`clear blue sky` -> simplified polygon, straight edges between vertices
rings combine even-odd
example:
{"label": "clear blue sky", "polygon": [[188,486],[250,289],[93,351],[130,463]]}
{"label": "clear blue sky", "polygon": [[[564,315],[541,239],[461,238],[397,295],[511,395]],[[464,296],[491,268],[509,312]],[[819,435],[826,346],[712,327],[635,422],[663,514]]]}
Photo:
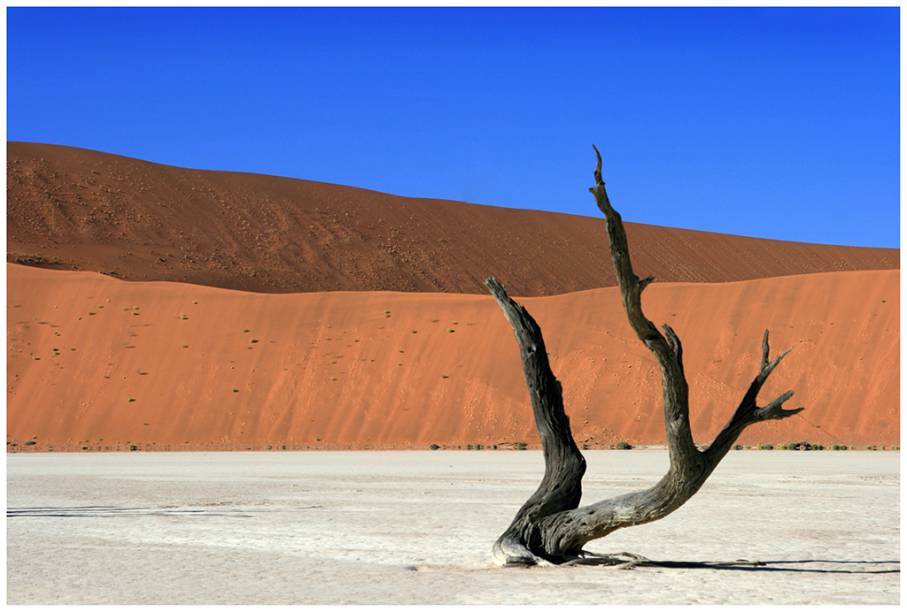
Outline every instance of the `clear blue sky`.
{"label": "clear blue sky", "polygon": [[260,172],[359,186],[395,193],[597,216],[590,194],[593,141],[605,152],[605,174],[613,202],[629,221],[802,241],[894,247],[899,243],[899,9],[96,9],[12,8],[8,10],[8,139],[81,146],[180,166]]}

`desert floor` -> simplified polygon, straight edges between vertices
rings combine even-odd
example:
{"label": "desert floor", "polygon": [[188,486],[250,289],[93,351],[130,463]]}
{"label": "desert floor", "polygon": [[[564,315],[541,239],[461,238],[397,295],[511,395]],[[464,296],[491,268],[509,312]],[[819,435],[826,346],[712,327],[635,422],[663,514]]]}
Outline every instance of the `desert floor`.
{"label": "desert floor", "polygon": [[[899,603],[899,454],[895,452],[840,452],[734,451],[688,504],[661,522],[620,531],[587,547],[598,552],[630,551],[657,560],[729,561],[743,558],[771,563],[758,569],[618,569],[599,567],[500,569],[490,564],[490,545],[537,483],[542,471],[541,453],[532,451],[282,452],[57,454],[8,455],[8,603],[691,603]],[[654,484],[668,464],[664,450],[588,452],[585,502]]]}

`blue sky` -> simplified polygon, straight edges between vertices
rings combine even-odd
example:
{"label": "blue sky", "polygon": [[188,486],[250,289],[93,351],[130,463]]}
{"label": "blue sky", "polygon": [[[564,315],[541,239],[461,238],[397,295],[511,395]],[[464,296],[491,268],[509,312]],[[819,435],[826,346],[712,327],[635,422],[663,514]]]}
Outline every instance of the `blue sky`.
{"label": "blue sky", "polygon": [[365,187],[395,193],[597,216],[590,194],[593,141],[605,153],[605,175],[614,204],[631,221],[791,240],[890,247],[899,246],[899,9],[489,9],[98,9],[8,8],[8,139],[74,145],[182,166],[268,173]]}

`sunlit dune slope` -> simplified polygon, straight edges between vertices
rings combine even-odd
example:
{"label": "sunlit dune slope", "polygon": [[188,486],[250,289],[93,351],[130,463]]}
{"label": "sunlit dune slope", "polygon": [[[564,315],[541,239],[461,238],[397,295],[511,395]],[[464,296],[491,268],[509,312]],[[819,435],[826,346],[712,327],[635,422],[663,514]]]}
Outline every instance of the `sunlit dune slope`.
{"label": "sunlit dune slope", "polygon": [[[18,449],[148,449],[396,448],[537,442],[514,339],[501,311],[487,296],[374,292],[298,294],[247,293],[176,283],[125,282],[89,272],[52,271],[8,264],[8,442]],[[705,444],[729,417],[758,366],[762,329],[770,327],[774,349],[795,348],[764,389],[764,402],[791,387],[798,393],[788,406],[806,405],[807,411],[787,421],[756,425],[743,436],[744,443],[797,441],[856,444],[898,444],[898,271],[870,271],[820,274],[720,284],[652,284],[645,294],[644,306],[655,322],[670,322],[684,340],[695,436]],[[650,354],[631,334],[614,288],[523,300],[544,329],[555,372],[563,383],[567,409],[578,440],[600,448],[624,439],[636,444],[664,442],[658,371]]]}

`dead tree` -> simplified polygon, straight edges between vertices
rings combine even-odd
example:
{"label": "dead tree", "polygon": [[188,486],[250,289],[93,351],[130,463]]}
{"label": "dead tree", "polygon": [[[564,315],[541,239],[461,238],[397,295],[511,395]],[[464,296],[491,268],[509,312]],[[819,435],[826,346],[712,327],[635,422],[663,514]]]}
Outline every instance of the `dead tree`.
{"label": "dead tree", "polygon": [[688,386],[684,373],[682,344],[676,332],[666,323],[660,332],[642,311],[641,297],[644,290],[654,279],[650,276],[640,279],[633,271],[621,216],[611,205],[601,174],[601,155],[594,147],[596,156],[595,187],[589,188],[605,217],[611,256],[628,321],[642,343],[654,354],[661,371],[665,424],[670,463],[667,474],[651,488],[579,507],[585,461],[575,442],[564,410],[561,385],[551,370],[540,327],[526,309],[508,296],[501,284],[492,276],[485,283],[510,321],[519,347],[526,381],[545,459],[545,474],[537,490],[520,509],[510,525],[493,546],[493,558],[500,565],[532,565],[542,562],[558,564],[583,562],[591,556],[582,549],[585,544],[621,528],[647,523],[664,517],[680,507],[697,492],[746,427],[762,421],[787,418],[804,410],[781,408],[794,392],[788,391],[762,407],[756,398],[770,374],[789,351],[770,359],[768,330],[763,334],[761,366],[729,421],[707,448],[700,450],[694,442],[689,421]]}

